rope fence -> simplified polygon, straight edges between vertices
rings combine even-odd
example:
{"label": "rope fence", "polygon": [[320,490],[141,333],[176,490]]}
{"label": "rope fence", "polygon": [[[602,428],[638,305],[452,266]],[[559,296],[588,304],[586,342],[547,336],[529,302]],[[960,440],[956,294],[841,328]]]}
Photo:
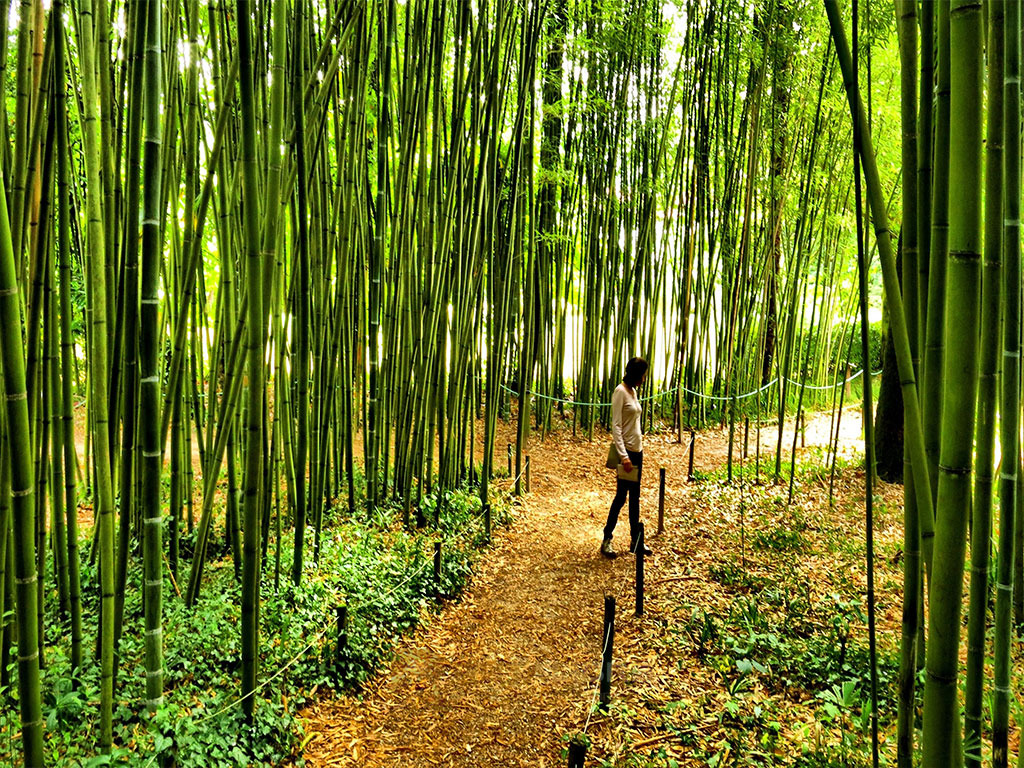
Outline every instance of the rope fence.
{"label": "rope fence", "polygon": [[[225,705],[195,721],[196,726],[203,725],[241,706],[246,700],[259,694],[307,656],[310,650],[319,645],[336,624],[335,613],[338,607],[332,602],[328,611],[330,617],[316,632],[305,646],[273,674],[263,680],[251,691],[234,699]],[[609,651],[614,635],[614,598],[610,598],[612,604],[610,622],[607,603],[603,632],[604,642],[601,654],[601,669],[594,685],[585,723],[581,735],[586,737],[596,705],[600,699],[604,705],[610,686],[611,661]],[[415,579],[433,564],[430,558],[425,557],[421,563],[375,599],[379,601],[392,596]],[[485,520],[486,511],[481,507],[481,515],[474,515],[459,529],[441,538],[434,545],[462,540]],[[682,391],[705,399],[727,401],[734,398],[711,396],[678,387],[671,390],[640,399],[647,401]],[[548,400],[574,405],[607,406],[611,403],[582,403],[526,391],[531,395]],[[825,390],[841,386],[858,378],[865,370],[861,369],[844,380],[833,385],[815,387],[804,384],[808,389]],[[692,430],[683,452],[689,452],[690,467],[687,480],[691,480],[695,436]],[[528,474],[529,463],[528,458],[523,468],[515,478],[509,477],[510,488],[514,486]],[[778,382],[774,380],[763,387],[735,398],[741,399],[759,394]],[[586,751],[584,747],[581,753],[572,754],[575,750],[570,750],[570,766],[574,757],[582,758]],[[158,755],[152,755],[143,768],[149,768],[156,760]],[[501,384],[501,388],[518,398],[519,394]],[[797,386],[801,384],[787,377],[787,381]],[[342,595],[336,593],[331,596],[336,599]],[[876,377],[881,371],[870,374]]]}
{"label": "rope fence", "polygon": [[[734,400],[743,400],[763,393],[778,383],[780,379],[773,379],[761,387],[739,395],[721,396],[712,395],[696,391],[680,386],[652,395],[639,398],[642,403],[661,399],[680,392],[708,401],[727,402]],[[578,401],[566,398],[560,398],[527,390],[526,394],[538,399],[573,406],[596,407],[610,407],[612,402],[594,402]],[[822,391],[831,390],[852,382],[865,373],[863,368],[841,381],[833,384],[816,386],[807,384],[785,377],[786,381],[796,386],[801,386],[807,390]],[[500,388],[514,397],[519,398],[521,394],[501,383]],[[872,377],[878,376],[882,371],[871,372]]]}

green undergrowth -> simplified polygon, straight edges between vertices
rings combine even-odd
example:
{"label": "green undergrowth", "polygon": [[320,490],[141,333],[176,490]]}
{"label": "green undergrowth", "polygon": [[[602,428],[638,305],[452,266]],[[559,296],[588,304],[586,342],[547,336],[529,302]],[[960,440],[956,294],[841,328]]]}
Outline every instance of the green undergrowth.
{"label": "green undergrowth", "polygon": [[[357,689],[389,655],[396,640],[441,606],[436,594],[455,596],[462,590],[485,541],[477,491],[468,489],[451,492],[443,504],[439,529],[403,530],[401,506],[388,505],[367,520],[365,513],[353,514],[336,507],[326,514],[318,563],[313,562],[309,545],[302,583],[297,588],[290,581],[292,531],[283,532],[279,577],[275,579],[275,545],[272,537],[265,557],[260,602],[260,683],[253,720],[246,723],[240,704],[241,645],[239,626],[240,589],[229,554],[208,564],[200,599],[193,609],[186,608],[168,575],[164,587],[165,703],[153,718],[144,712],[144,656],[140,568],[131,568],[126,598],[114,724],[115,747],[111,756],[96,756],[99,709],[99,670],[94,658],[96,622],[85,622],[83,639],[84,669],[72,682],[69,626],[48,635],[42,682],[48,765],[89,767],[103,765],[206,767],[233,765],[276,765],[300,757],[304,736],[296,712],[322,688]],[[16,685],[0,691],[0,765],[14,764],[19,758],[20,743]],[[85,557],[82,572],[84,616],[99,614],[96,572]],[[511,514],[511,497],[496,489],[492,493],[493,525],[507,524]],[[347,605],[347,641],[340,649],[337,639],[337,606]],[[442,541],[441,585],[434,583],[434,542]],[[426,520],[434,520],[433,496],[423,504]],[[47,595],[47,610],[56,615],[55,596]],[[186,560],[179,576],[182,590],[188,575]],[[12,663],[10,681],[18,679]]]}
{"label": "green undergrowth", "polygon": [[[819,446],[802,449],[796,463],[794,482],[799,486],[815,483],[827,487],[832,479],[832,454]],[[774,483],[776,477],[774,454],[763,453],[759,462],[751,455],[741,460],[742,447],[738,442],[735,449],[732,471],[732,482],[748,485],[765,485]],[[724,465],[711,470],[694,470],[693,477],[696,482],[728,483],[729,469]],[[837,474],[847,471],[863,469],[863,457],[852,458],[841,453],[835,457],[835,470]],[[778,479],[784,485],[788,484],[793,465],[791,459],[785,458],[780,461]],[[783,454],[790,452],[788,446]]]}
{"label": "green undergrowth", "polygon": [[[653,746],[635,750],[630,746],[645,739],[631,738],[597,765],[661,768],[690,765],[798,766],[802,768],[852,768],[871,765],[871,681],[863,585],[862,460],[840,457],[837,467],[835,509],[828,509],[830,467],[823,452],[811,451],[798,463],[793,503],[788,503],[787,479],[775,487],[765,475],[757,486],[739,465],[732,484],[726,484],[724,469],[698,475],[691,491],[697,506],[721,518],[713,533],[719,550],[699,576],[712,584],[708,598],[698,599],[683,587],[654,620],[658,628],[651,640],[662,665],[713,683],[709,685],[675,687],[670,674],[661,690],[643,695],[640,702],[615,701],[612,718],[624,731],[639,718],[662,735]],[[880,727],[883,733],[894,727],[899,656],[897,639],[880,634],[877,660]],[[876,567],[879,583],[898,584],[899,564],[880,558]],[[879,529],[887,525],[890,513],[881,503],[875,507]],[[896,595],[883,593],[878,598],[891,601]]]}

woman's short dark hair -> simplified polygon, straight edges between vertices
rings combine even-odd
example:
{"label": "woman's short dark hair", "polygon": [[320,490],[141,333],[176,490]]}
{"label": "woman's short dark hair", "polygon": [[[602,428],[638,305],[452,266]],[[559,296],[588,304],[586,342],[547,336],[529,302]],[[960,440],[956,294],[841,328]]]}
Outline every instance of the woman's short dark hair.
{"label": "woman's short dark hair", "polygon": [[648,370],[649,366],[646,360],[640,357],[633,357],[628,362],[626,366],[623,378],[623,382],[629,387],[633,388],[638,387]]}

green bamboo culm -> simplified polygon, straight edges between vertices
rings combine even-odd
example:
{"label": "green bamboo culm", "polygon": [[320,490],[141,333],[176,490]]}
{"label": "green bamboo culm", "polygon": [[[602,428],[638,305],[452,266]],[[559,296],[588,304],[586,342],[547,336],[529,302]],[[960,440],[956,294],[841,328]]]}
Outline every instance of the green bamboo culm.
{"label": "green bamboo culm", "polygon": [[[909,445],[904,444],[904,542],[903,603],[897,725],[897,764],[902,768],[911,768],[914,748],[915,692],[917,675],[916,650],[921,584],[921,555],[919,518],[915,495],[917,482],[928,484],[928,477],[919,480],[914,476]],[[901,70],[901,106],[903,179],[917,181],[912,171],[918,160],[916,113],[917,63],[917,36],[916,1],[900,0],[897,4],[897,13]],[[906,297],[915,297],[919,306],[924,298],[918,290],[906,290],[918,279],[917,261],[919,198],[913,184],[905,184],[902,189],[903,203],[903,284]],[[920,348],[918,328],[919,312],[907,305],[908,333],[917,374],[916,353]]]}
{"label": "green bamboo culm", "polygon": [[973,434],[977,393],[982,191],[982,89],[984,30],[980,0],[953,0],[950,11],[951,100],[950,105],[950,223],[945,310],[945,353],[943,371],[943,421],[941,430],[936,524],[930,593],[922,744],[923,764],[932,768],[951,768],[962,765],[958,696],[960,635],[967,525],[971,505],[972,441],[964,437]]}
{"label": "green bamboo culm", "polygon": [[109,754],[112,743],[115,611],[114,567],[114,508],[109,443],[107,283],[106,235],[103,207],[101,168],[105,147],[100,137],[99,92],[95,54],[97,49],[94,32],[94,0],[84,0],[78,15],[82,118],[87,189],[86,201],[88,253],[85,257],[89,298],[92,306],[89,338],[89,412],[92,418],[92,437],[95,484],[94,493],[98,524],[100,603],[100,749]]}
{"label": "green bamboo culm", "polygon": [[994,687],[992,711],[992,768],[1007,768],[1009,761],[1008,739],[1011,693],[1012,600],[1014,579],[1016,527],[1021,524],[1016,518],[1019,457],[1020,367],[1020,290],[1021,283],[1020,176],[1021,172],[1020,129],[1021,89],[1020,77],[1021,0],[1007,0],[1002,32],[1004,36],[1003,99],[1003,241],[1002,287],[1003,291],[1002,369],[1000,395],[1000,437],[1001,454],[1004,458],[999,480],[1000,511],[995,600],[994,658]]}
{"label": "green bamboo culm", "polygon": [[[137,456],[137,418],[139,412],[138,352],[135,340],[139,335],[139,287],[138,282],[140,237],[125,237],[120,283],[121,289],[117,300],[116,325],[127,341],[123,345],[120,364],[116,369],[123,394],[121,398],[121,444],[118,510],[118,535],[116,544],[114,665],[115,687],[120,666],[120,640],[123,629],[123,616],[129,564],[129,547],[132,539],[138,538],[138,525],[133,525],[137,516],[136,476],[143,459]],[[124,226],[135,231],[140,217],[142,120],[145,94],[143,84],[147,16],[142,0],[132,0],[127,5],[127,15],[131,31],[127,37],[129,46],[130,92],[125,123],[127,179],[123,219]],[[112,397],[111,410],[116,421],[116,392]],[[111,349],[119,350],[117,342]]]}
{"label": "green bamboo culm", "polygon": [[378,503],[378,490],[381,435],[380,430],[380,334],[381,328],[382,274],[387,256],[388,188],[388,143],[391,130],[390,95],[392,84],[393,31],[395,12],[395,0],[384,0],[380,4],[377,47],[380,87],[380,116],[377,134],[377,164],[376,217],[374,222],[373,243],[368,252],[368,267],[367,330],[368,378],[367,382],[365,473],[368,510],[372,511]]}
{"label": "green bamboo culm", "polygon": [[65,509],[68,548],[69,594],[71,621],[71,670],[80,670],[82,665],[82,616],[79,541],[77,514],[76,456],[73,415],[74,341],[72,327],[70,229],[69,146],[67,126],[66,95],[66,52],[63,13],[64,5],[63,0],[55,0],[53,8],[54,22],[55,109],[58,213],[57,242],[60,275],[59,290],[61,347],[62,422],[64,434],[63,445]]}
{"label": "green bamboo culm", "polygon": [[[297,586],[301,581],[308,498],[306,476],[309,403],[309,327],[310,299],[308,290],[297,290],[295,298],[297,305],[297,353],[298,365],[294,366],[296,382],[296,400],[295,407],[297,432],[295,440],[294,477],[295,497],[292,581]],[[292,85],[295,128],[296,169],[299,182],[296,186],[296,219],[294,252],[298,260],[298,279],[301,286],[309,286],[309,251],[307,239],[307,207],[304,120],[304,107],[301,97],[303,54],[303,27],[304,13],[303,0],[296,0],[294,14],[294,42],[292,70]],[[280,38],[282,43],[287,38],[282,34]],[[283,46],[279,54],[284,56]]]}
{"label": "green bamboo culm", "polygon": [[1004,3],[990,3],[988,15],[987,70],[988,111],[985,146],[985,195],[984,258],[982,269],[979,366],[976,432],[975,436],[976,476],[972,509],[970,581],[965,696],[965,761],[968,768],[980,768],[983,724],[983,694],[989,585],[989,553],[992,531],[992,504],[995,457],[995,425],[1000,343],[1001,279],[1000,271],[1003,227],[1002,170],[1003,133],[1002,128],[1004,79],[1003,75],[1004,21]]}
{"label": "green bamboo culm", "polygon": [[[879,768],[878,684],[874,578],[875,557],[874,550],[874,499],[876,461],[871,379],[869,375],[864,377],[863,392],[865,471],[865,495],[866,573],[869,643],[869,660],[872,754],[872,767]],[[870,268],[864,234],[860,163],[860,153],[862,149],[862,126],[856,123],[853,127],[854,142],[854,179],[856,202],[860,331],[862,360],[869,361],[868,274]],[[853,7],[853,30],[854,50],[858,51],[858,4],[855,0]],[[905,213],[912,213],[912,198],[914,190],[904,187]],[[853,65],[855,90],[859,90],[859,71],[856,57]],[[904,153],[911,149],[916,155],[916,147],[904,135]],[[906,316],[908,329],[913,328],[913,312],[908,309]],[[795,466],[795,431],[794,429],[793,465]],[[905,255],[902,267],[907,268],[908,260]],[[910,346],[913,351],[913,333],[910,334]],[[913,508],[912,500],[907,506]]]}
{"label": "green bamboo culm", "polygon": [[[849,43],[845,36],[841,13],[836,0],[824,0],[825,7],[853,118],[859,122],[861,155],[870,209],[873,213],[873,223],[882,269],[886,303],[889,313],[904,405],[905,440],[910,446],[912,468],[915,476],[927,476],[927,469],[919,404],[908,335],[889,227],[887,208],[873,149],[864,106],[854,84],[854,68]],[[926,482],[914,486],[919,514],[923,518],[932,515],[933,506],[930,488]]]}
{"label": "green bamboo culm", "polygon": [[254,80],[250,24],[251,20],[250,0],[236,0],[241,120],[240,165],[245,212],[243,240],[246,288],[247,292],[246,341],[248,392],[246,419],[244,486],[241,620],[243,712],[250,721],[254,712],[258,657],[258,606],[260,543],[260,485],[263,462],[264,335],[260,241],[260,212],[257,173]]}
{"label": "green bamboo culm", "polygon": [[18,673],[24,764],[26,768],[44,766],[43,725],[40,693],[37,582],[34,511],[34,471],[29,420],[20,304],[15,261],[6,200],[6,181],[0,173],[0,358],[2,362],[10,463],[14,542],[13,559],[16,588],[16,623],[18,634]]}
{"label": "green bamboo culm", "polygon": [[[949,219],[950,66],[949,35],[949,0],[938,0],[933,8],[936,17],[937,45],[934,151],[931,218],[932,222],[928,280],[927,317],[921,397],[930,484],[934,499],[937,490],[937,471],[942,413],[943,360],[945,347],[944,328],[944,301],[948,253]],[[922,545],[926,568],[930,574],[931,554],[934,540],[933,519],[922,519]]]}
{"label": "green bamboo culm", "polygon": [[159,321],[158,288],[162,255],[161,228],[162,176],[162,130],[160,108],[163,78],[162,69],[161,0],[144,0],[140,13],[146,13],[144,113],[145,129],[143,167],[144,206],[142,228],[141,295],[141,386],[140,399],[143,487],[143,547],[145,634],[146,702],[147,710],[154,712],[161,706],[163,698],[162,571],[161,451],[159,442],[160,379],[157,364]]}

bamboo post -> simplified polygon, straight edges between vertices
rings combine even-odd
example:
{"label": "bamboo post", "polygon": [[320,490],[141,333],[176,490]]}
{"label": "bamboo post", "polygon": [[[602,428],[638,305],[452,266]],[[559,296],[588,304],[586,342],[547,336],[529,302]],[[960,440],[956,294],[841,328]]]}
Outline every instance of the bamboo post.
{"label": "bamboo post", "polygon": [[744,443],[742,456],[745,461],[748,457],[749,449],[749,434],[750,420],[748,415],[744,421]]}
{"label": "bamboo post", "polygon": [[688,463],[688,469],[687,482],[692,482],[693,478],[695,443],[695,432],[691,427],[690,434],[689,454]]}
{"label": "bamboo post", "polygon": [[529,453],[525,457],[525,487],[526,493],[530,493],[530,471],[531,463]]}
{"label": "bamboo post", "polygon": [[487,542],[490,542],[491,538],[492,523],[491,512],[491,507],[490,503],[485,503],[483,506],[483,512],[485,536]]}
{"label": "bamboo post", "polygon": [[507,456],[508,476],[511,478],[513,475],[513,455],[512,446],[510,442],[507,446]]}
{"label": "bamboo post", "polygon": [[581,739],[575,739],[569,742],[568,759],[568,768],[583,768],[587,749],[586,742]]}
{"label": "bamboo post", "polygon": [[614,596],[605,595],[602,639],[603,643],[601,672],[599,686],[599,701],[601,709],[606,711],[610,701],[611,674],[614,634],[615,600]]}
{"label": "bamboo post", "polygon": [[759,420],[756,425],[755,456],[755,484],[759,484],[760,454],[760,429],[761,425]]}
{"label": "bamboo post", "polygon": [[659,471],[659,496],[658,519],[658,535],[664,533],[664,517],[665,495],[665,489],[666,469],[662,466]]}
{"label": "bamboo post", "polygon": [[636,574],[635,579],[635,616],[640,618],[643,614],[644,606],[644,551],[645,547],[644,538],[644,526],[642,522],[639,525],[639,531],[635,549]]}

